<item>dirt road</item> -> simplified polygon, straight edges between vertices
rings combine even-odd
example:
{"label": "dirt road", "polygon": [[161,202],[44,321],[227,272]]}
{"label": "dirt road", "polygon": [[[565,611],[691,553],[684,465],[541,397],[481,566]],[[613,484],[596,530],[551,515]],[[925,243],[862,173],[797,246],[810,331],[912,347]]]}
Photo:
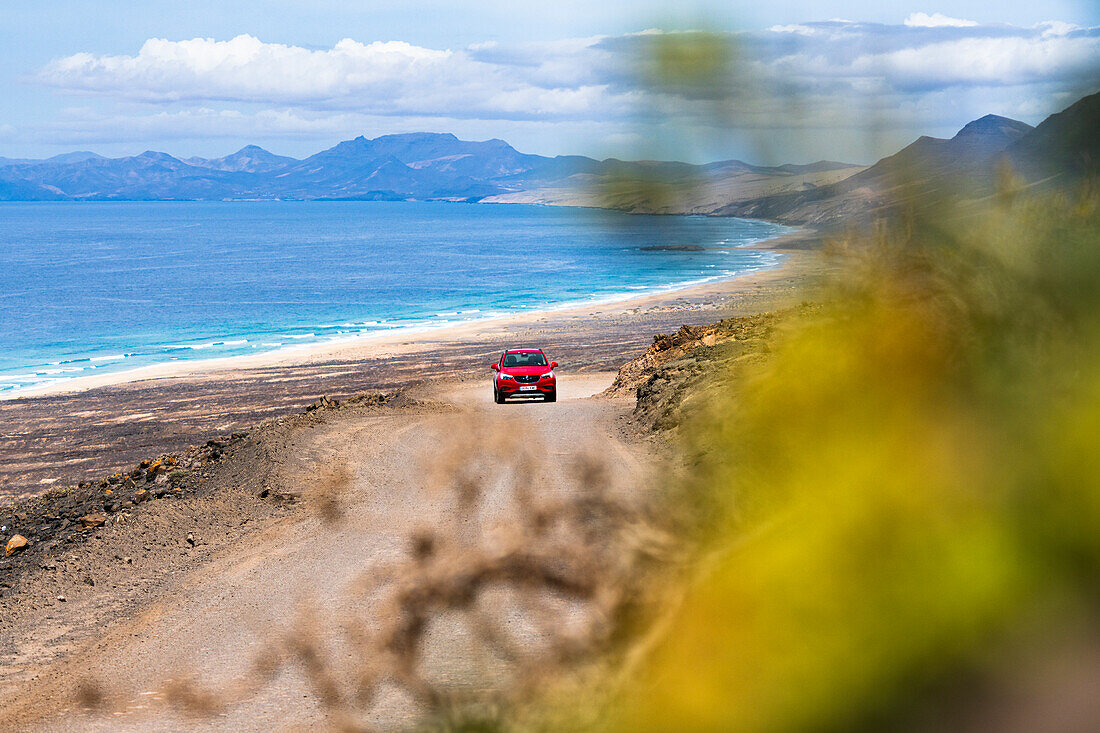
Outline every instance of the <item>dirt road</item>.
{"label": "dirt road", "polygon": [[[317,678],[352,674],[363,666],[349,629],[377,627],[392,611],[387,604],[387,573],[409,559],[414,537],[450,538],[473,547],[490,547],[516,535],[533,501],[548,502],[585,490],[583,473],[599,462],[600,480],[629,502],[644,484],[651,462],[644,449],[620,438],[620,426],[633,401],[591,397],[612,383],[613,373],[563,376],[558,403],[492,405],[488,381],[437,385],[423,396],[443,403],[440,409],[332,417],[295,435],[297,460],[284,466],[285,480],[302,486],[301,510],[268,522],[262,531],[228,545],[207,560],[154,591],[137,612],[46,666],[8,675],[14,682],[0,693],[0,703],[9,710],[8,730],[279,730],[333,723]],[[446,616],[424,636],[421,674],[436,681],[490,686],[509,674],[508,665],[480,650],[466,619]],[[364,724],[390,729],[412,724],[423,709],[406,690],[390,685],[371,702],[358,705]],[[511,596],[497,592],[477,602],[522,642],[537,646],[543,633]],[[307,638],[319,652],[313,668],[300,658],[268,674],[245,694],[240,686],[271,653],[272,640]],[[210,716],[188,716],[206,704],[204,697],[233,690],[241,698]],[[66,618],[62,606],[41,624],[95,623],[95,619]],[[559,621],[584,624],[585,610],[574,606]],[[47,638],[24,631],[26,640]],[[462,492],[476,491],[476,503]]]}

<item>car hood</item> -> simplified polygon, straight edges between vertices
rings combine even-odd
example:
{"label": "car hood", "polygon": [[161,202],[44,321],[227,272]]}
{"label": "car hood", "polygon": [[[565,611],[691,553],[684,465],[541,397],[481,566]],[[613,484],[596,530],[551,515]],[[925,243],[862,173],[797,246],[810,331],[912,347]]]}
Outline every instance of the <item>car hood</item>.
{"label": "car hood", "polygon": [[552,370],[549,366],[541,366],[537,367],[529,366],[527,367],[502,367],[500,371],[505,374],[514,376],[527,375],[540,375]]}

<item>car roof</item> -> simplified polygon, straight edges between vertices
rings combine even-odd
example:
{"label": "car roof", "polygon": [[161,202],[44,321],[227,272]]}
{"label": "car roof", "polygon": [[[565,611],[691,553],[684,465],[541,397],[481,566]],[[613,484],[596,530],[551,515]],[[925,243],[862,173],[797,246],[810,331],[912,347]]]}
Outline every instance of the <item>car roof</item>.
{"label": "car roof", "polygon": [[525,348],[521,349],[511,349],[504,352],[505,354],[514,353],[543,353],[541,349],[529,348]]}

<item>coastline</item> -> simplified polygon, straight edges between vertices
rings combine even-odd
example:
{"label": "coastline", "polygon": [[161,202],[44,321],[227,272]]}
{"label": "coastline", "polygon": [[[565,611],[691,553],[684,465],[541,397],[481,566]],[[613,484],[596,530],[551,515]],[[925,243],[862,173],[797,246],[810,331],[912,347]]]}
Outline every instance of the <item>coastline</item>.
{"label": "coastline", "polygon": [[[582,303],[568,303],[527,312],[492,315],[460,322],[445,322],[349,336],[341,339],[287,346],[259,353],[157,363],[129,369],[65,379],[0,394],[0,402],[77,393],[87,390],[150,380],[188,378],[226,371],[261,368],[301,366],[324,361],[396,356],[447,342],[460,343],[492,337],[499,332],[506,333],[528,324],[543,324],[550,320],[621,315],[683,299],[696,300],[737,290],[737,283],[748,286],[786,276],[786,269],[791,265],[789,252],[775,267],[666,288],[636,295],[628,294]],[[798,229],[742,248],[763,249],[779,252],[803,250],[802,241],[813,241],[818,235],[812,230]]]}
{"label": "coastline", "polygon": [[269,418],[300,412],[323,395],[337,400],[362,393],[417,391],[419,383],[441,380],[488,380],[488,366],[501,349],[519,344],[543,347],[561,366],[562,379],[568,380],[571,374],[614,370],[649,347],[657,333],[673,333],[683,325],[702,326],[726,318],[788,307],[800,303],[825,269],[817,252],[786,248],[781,267],[684,289],[613,302],[513,316],[415,333],[312,346],[299,350],[204,361],[183,362],[100,376],[45,393],[0,400],[0,418],[4,440],[0,442],[0,503],[99,478],[153,456],[184,451],[189,446],[248,429]]}
{"label": "coastline", "polygon": [[[139,270],[140,278],[114,277],[73,293],[74,324],[84,319],[93,326],[87,333],[69,327],[64,319],[12,320],[6,333],[16,345],[0,374],[0,402],[58,394],[126,382],[187,374],[202,370],[286,362],[287,358],[357,342],[385,345],[408,340],[409,336],[540,317],[547,312],[600,307],[607,303],[682,291],[690,287],[776,267],[784,259],[770,246],[758,246],[768,237],[781,240],[796,230],[761,220],[745,220],[745,226],[700,224],[709,217],[692,216],[686,230],[712,245],[701,258],[633,256],[622,269],[604,253],[607,237],[593,243],[588,229],[579,233],[577,245],[561,245],[563,252],[578,255],[587,245],[596,245],[595,269],[571,267],[566,278],[543,284],[537,277],[519,283],[522,299],[490,288],[485,293],[459,278],[454,297],[417,277],[406,266],[377,288],[377,272],[387,270],[387,263],[357,256],[347,277],[354,283],[369,282],[372,286],[346,304],[339,277],[319,276],[323,268],[313,268],[306,274],[275,267],[274,285],[248,298],[248,275],[231,278],[202,302],[214,305],[192,308],[187,293],[205,287],[194,279],[194,262],[212,262],[223,255],[215,244],[218,236],[209,231],[187,236],[202,244],[189,255]],[[135,325],[111,324],[98,301],[114,300],[145,308],[149,317]],[[560,215],[550,219],[526,210],[536,207],[503,204],[537,233],[556,228]],[[361,233],[351,224],[336,237],[336,252],[348,253]],[[427,296],[403,300],[399,283],[426,285]],[[639,236],[641,244],[679,239],[660,233]],[[26,302],[26,314],[49,305],[41,295]],[[191,220],[177,212],[175,231],[190,232]],[[452,257],[467,242],[442,237]],[[371,226],[393,214],[360,214]],[[109,262],[119,244],[112,238],[105,245]],[[18,338],[23,328],[44,338]],[[149,299],[147,292],[162,292],[163,303]],[[132,232],[145,233],[140,215]],[[58,290],[72,289],[73,278],[67,278]],[[418,215],[434,223],[434,209]],[[379,251],[394,244],[392,235]],[[344,269],[336,260],[324,265]],[[247,266],[233,271],[252,272]]]}

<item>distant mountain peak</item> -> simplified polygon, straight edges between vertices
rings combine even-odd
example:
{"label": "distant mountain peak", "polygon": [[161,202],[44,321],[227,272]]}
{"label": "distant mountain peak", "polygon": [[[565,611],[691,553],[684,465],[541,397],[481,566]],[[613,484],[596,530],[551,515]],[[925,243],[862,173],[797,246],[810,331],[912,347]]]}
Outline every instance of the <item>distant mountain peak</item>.
{"label": "distant mountain peak", "polygon": [[992,114],[988,114],[967,124],[954,136],[954,140],[981,140],[1004,147],[1018,139],[1033,129],[1030,125],[1020,121]]}
{"label": "distant mountain peak", "polygon": [[383,135],[374,139],[374,141],[391,141],[396,140],[419,141],[433,140],[444,141],[456,141],[459,139],[452,133],[416,132],[408,132],[404,133],[396,133]]}
{"label": "distant mountain peak", "polygon": [[169,154],[162,152],[147,150],[133,158],[140,160],[159,161],[177,161],[179,160]]}
{"label": "distant mountain peak", "polygon": [[63,164],[77,163],[92,160],[104,160],[104,157],[91,151],[75,151],[75,152],[56,155],[48,159],[44,162]]}
{"label": "distant mountain peak", "polygon": [[246,145],[236,152],[218,160],[228,160],[242,158],[275,159],[289,160],[283,156],[279,156],[257,145]]}
{"label": "distant mountain peak", "polygon": [[277,155],[257,145],[250,144],[231,154],[217,159],[207,159],[199,157],[189,158],[185,162],[193,166],[215,170],[229,172],[259,173],[277,170],[298,161],[293,158]]}

